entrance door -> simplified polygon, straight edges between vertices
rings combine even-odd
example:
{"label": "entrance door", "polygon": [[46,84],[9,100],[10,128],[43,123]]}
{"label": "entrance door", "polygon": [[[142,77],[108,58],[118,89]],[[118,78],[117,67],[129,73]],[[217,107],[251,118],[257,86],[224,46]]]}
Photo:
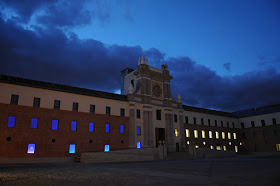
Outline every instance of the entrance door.
{"label": "entrance door", "polygon": [[156,147],[158,147],[159,143],[159,141],[165,141],[165,128],[155,128],[155,132],[156,142]]}

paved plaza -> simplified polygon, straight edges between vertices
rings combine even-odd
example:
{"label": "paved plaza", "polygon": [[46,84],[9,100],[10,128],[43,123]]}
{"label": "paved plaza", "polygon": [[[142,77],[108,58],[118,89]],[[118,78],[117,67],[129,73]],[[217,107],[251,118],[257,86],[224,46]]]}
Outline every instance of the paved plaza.
{"label": "paved plaza", "polygon": [[156,161],[150,162],[111,163],[97,163],[93,164],[71,163],[57,163],[35,164],[0,164],[0,185],[279,185],[280,181],[280,156],[270,157],[241,157],[231,158],[209,159],[183,160]]}

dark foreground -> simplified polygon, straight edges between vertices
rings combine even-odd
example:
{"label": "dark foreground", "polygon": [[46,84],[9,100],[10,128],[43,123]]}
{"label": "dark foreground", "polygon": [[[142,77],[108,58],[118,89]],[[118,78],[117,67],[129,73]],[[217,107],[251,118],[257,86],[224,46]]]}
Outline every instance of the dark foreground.
{"label": "dark foreground", "polygon": [[123,163],[107,163],[91,164],[69,163],[28,164],[0,164],[0,185],[188,185],[203,185],[207,184],[216,185],[279,185],[280,181],[280,156],[276,157],[252,157],[215,159],[164,161],[145,162]]}

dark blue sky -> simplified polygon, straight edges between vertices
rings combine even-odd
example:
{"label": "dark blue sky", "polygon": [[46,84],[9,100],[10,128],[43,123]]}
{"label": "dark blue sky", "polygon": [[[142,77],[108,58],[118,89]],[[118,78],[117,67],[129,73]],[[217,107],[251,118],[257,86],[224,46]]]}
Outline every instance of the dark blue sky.
{"label": "dark blue sky", "polygon": [[118,92],[120,85],[120,71],[126,67],[136,68],[138,57],[143,54],[148,56],[150,66],[159,67],[163,60],[167,63],[173,77],[172,84],[173,97],[180,93],[184,104],[189,105],[220,110],[229,111],[280,103],[280,1],[276,0],[214,0],[210,1],[206,0],[191,1],[185,0],[168,1],[164,0],[137,0],[133,1],[111,0],[100,0],[96,1],[86,0],[75,1],[65,0],[5,0],[0,2],[0,74],[9,75],[112,92]]}

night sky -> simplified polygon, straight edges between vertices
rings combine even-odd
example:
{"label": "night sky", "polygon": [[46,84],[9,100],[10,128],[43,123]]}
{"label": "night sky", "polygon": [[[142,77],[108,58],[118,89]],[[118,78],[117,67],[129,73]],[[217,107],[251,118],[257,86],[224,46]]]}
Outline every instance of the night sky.
{"label": "night sky", "polygon": [[184,104],[194,106],[225,111],[233,111],[280,103],[280,0],[178,0],[96,0],[0,0],[0,74],[80,87],[116,93],[120,92],[120,71],[125,68],[136,68],[139,56],[143,55],[148,57],[149,65],[159,68],[163,60],[167,65],[173,78],[171,82],[172,93],[174,98],[180,93]]}

